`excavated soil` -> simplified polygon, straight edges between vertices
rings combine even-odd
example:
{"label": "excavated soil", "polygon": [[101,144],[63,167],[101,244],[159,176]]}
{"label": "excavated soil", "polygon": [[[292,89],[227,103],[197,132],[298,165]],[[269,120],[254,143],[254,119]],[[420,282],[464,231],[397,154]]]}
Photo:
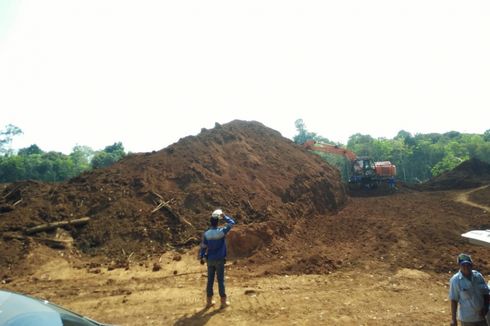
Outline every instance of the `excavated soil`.
{"label": "excavated soil", "polygon": [[[230,256],[250,256],[261,247],[271,242],[272,238],[288,232],[293,222],[305,216],[332,214],[345,205],[347,197],[338,171],[313,154],[283,137],[279,133],[256,122],[233,121],[225,125],[217,125],[211,130],[203,130],[199,135],[187,137],[158,152],[131,155],[111,167],[86,173],[63,184],[47,184],[29,181],[4,186],[0,203],[0,228],[3,233],[1,265],[13,266],[27,254],[30,246],[40,238],[57,239],[54,231],[25,237],[25,229],[38,225],[87,217],[91,219],[86,226],[71,226],[66,228],[77,249],[86,254],[108,257],[118,264],[130,257],[143,259],[175,247],[187,247],[199,243],[202,232],[207,228],[210,214],[215,208],[222,208],[226,214],[234,217],[239,225],[253,225],[238,230],[230,240]],[[159,203],[165,204],[159,210],[155,210]]]}
{"label": "excavated soil", "polygon": [[436,190],[464,189],[475,188],[490,183],[490,164],[487,163],[476,158],[471,159],[463,162],[452,170],[443,173],[420,186],[420,189],[425,190]]}
{"label": "excavated soil", "polygon": [[[209,322],[218,325],[251,325],[259,323],[274,325],[294,324],[306,325],[440,325],[450,321],[450,307],[447,298],[449,277],[457,271],[456,256],[462,251],[472,255],[477,269],[489,280],[490,270],[490,254],[487,248],[472,245],[463,240],[460,234],[471,229],[490,228],[490,214],[480,209],[455,201],[461,191],[440,191],[435,192],[408,192],[385,197],[364,197],[350,199],[346,207],[334,215],[299,218],[281,237],[272,233],[273,241],[248,258],[230,259],[227,265],[227,292],[232,306],[224,310],[213,309],[203,310],[206,272],[196,259],[197,248],[172,250],[146,260],[129,260],[124,268],[106,267],[98,257],[88,258],[75,249],[52,249],[38,243],[32,244],[30,253],[24,260],[23,274],[12,270],[3,275],[3,287],[45,298],[98,320],[121,325],[203,325]],[[232,230],[228,236],[242,234],[236,230]]]}
{"label": "excavated soil", "polygon": [[[488,187],[472,192],[459,190],[466,179],[482,180],[481,170],[469,168],[451,173],[452,181],[433,187],[440,191],[418,191],[401,185],[395,193],[347,197],[338,172],[312,154],[258,123],[235,121],[184,139],[159,152],[132,155],[110,168],[87,173],[67,183],[57,185],[27,182],[3,186],[0,253],[2,287],[42,297],[104,322],[125,325],[203,325],[209,322],[218,325],[251,325],[259,323],[270,325],[440,325],[450,321],[447,283],[452,274],[457,271],[456,256],[461,252],[471,253],[477,269],[487,278],[490,273],[490,250],[469,244],[460,235],[470,229],[490,229],[490,212],[468,204],[488,205]],[[202,310],[206,272],[196,259],[200,234],[206,227],[210,211],[220,206],[239,223],[228,235],[230,256],[227,265],[227,290],[232,306],[226,309]],[[26,228],[43,223],[83,217],[92,218],[86,225],[70,226],[54,231],[25,235]],[[151,213],[162,200],[169,206]]]}

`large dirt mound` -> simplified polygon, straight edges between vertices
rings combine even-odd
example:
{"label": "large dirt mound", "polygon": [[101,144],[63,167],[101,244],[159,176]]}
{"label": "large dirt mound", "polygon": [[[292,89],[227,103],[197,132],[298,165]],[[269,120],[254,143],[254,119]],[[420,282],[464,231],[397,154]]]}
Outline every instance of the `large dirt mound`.
{"label": "large dirt mound", "polygon": [[490,183],[490,164],[482,161],[476,158],[471,159],[463,162],[452,170],[451,170],[440,175],[421,185],[421,189],[426,190],[439,190],[462,189],[472,188],[484,185]]}
{"label": "large dirt mound", "polygon": [[[150,255],[160,253],[170,246],[182,246],[199,243],[200,233],[207,227],[210,212],[218,207],[237,219],[239,224],[253,223],[261,230],[269,230],[254,233],[259,241],[248,249],[234,247],[237,255],[246,256],[263,243],[267,243],[274,233],[270,230],[279,229],[286,234],[290,222],[302,217],[333,212],[345,205],[346,195],[338,171],[313,154],[283,137],[277,132],[257,122],[234,121],[208,130],[203,129],[199,135],[187,137],[158,152],[131,155],[111,167],[86,173],[65,183],[55,184],[24,182],[5,186],[0,197],[0,230],[3,234],[0,250],[0,265],[13,264],[25,254],[33,242],[55,236],[54,232],[25,236],[26,228],[41,224],[73,219],[87,216],[91,219],[87,225],[66,227],[76,247],[86,253],[104,254],[113,259]],[[159,203],[165,204],[158,210],[154,211]],[[238,231],[235,238],[241,239]]]}

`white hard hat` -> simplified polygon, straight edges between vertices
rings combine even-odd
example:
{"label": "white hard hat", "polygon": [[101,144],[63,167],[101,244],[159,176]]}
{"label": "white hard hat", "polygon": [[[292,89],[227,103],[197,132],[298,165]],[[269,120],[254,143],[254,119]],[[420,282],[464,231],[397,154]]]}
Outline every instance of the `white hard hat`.
{"label": "white hard hat", "polygon": [[212,216],[214,218],[220,218],[223,214],[222,210],[220,209],[215,209],[217,210],[213,211]]}

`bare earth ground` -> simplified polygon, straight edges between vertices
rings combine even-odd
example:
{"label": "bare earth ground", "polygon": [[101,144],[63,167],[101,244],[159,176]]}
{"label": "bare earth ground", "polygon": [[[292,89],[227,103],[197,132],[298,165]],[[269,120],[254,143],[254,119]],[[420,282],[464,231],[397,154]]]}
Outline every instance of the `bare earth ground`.
{"label": "bare earth ground", "polygon": [[228,268],[227,289],[232,305],[224,310],[216,308],[205,311],[201,309],[204,303],[205,269],[195,262],[195,255],[190,253],[182,255],[180,261],[174,261],[171,253],[162,256],[162,270],[155,272],[144,266],[133,266],[128,271],[120,269],[111,271],[103,269],[97,273],[72,268],[62,257],[52,257],[51,253],[39,251],[35,256],[50,255],[45,264],[30,277],[16,281],[10,288],[26,291],[102,321],[123,325],[203,325],[210,321],[215,325],[253,325],[257,324],[278,325],[290,324],[305,325],[402,325],[415,324],[436,325],[448,319],[448,309],[446,280],[449,275],[439,275],[412,269],[399,269],[392,272],[384,263],[360,266],[326,275],[295,275],[251,277],[241,270],[232,267]]}
{"label": "bare earth ground", "polygon": [[460,193],[456,198],[456,200],[468,205],[473,206],[479,208],[483,210],[490,211],[490,205],[489,207],[490,199],[490,189],[488,185],[486,185],[481,187]]}
{"label": "bare earth ground", "polygon": [[470,201],[480,203],[478,204],[485,206],[490,212],[490,187],[488,184],[487,186],[483,186],[478,188],[473,191],[471,191],[469,195],[469,199]]}
{"label": "bare earth ground", "polygon": [[[110,270],[97,259],[82,258],[75,250],[56,250],[40,245],[32,250],[25,262],[22,273],[12,275],[5,283],[5,288],[42,297],[99,321],[121,325],[252,325],[260,324],[269,325],[439,325],[449,322],[448,279],[456,271],[455,256],[462,251],[470,253],[475,258],[476,266],[487,278],[490,273],[490,254],[487,249],[467,244],[458,236],[470,227],[484,228],[490,224],[488,211],[454,201],[462,195],[467,196],[465,191],[406,193],[370,198],[352,198],[346,207],[335,216],[300,221],[291,231],[288,241],[270,246],[279,250],[272,254],[268,251],[262,254],[228,263],[226,284],[231,306],[223,310],[215,308],[206,311],[202,310],[205,298],[204,289],[206,281],[205,267],[198,264],[196,259],[197,247],[183,252],[168,251],[159,258],[130,263],[128,269],[118,268]],[[309,270],[306,265],[312,265],[311,274],[295,273],[290,262],[304,265],[301,271]],[[309,259],[298,260],[301,255]]]}

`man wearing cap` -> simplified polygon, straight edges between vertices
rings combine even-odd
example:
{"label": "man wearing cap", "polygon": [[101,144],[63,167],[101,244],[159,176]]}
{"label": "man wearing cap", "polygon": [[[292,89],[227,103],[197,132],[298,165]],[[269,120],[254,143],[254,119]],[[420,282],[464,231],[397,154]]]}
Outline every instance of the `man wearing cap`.
{"label": "man wearing cap", "polygon": [[449,297],[451,301],[451,317],[452,315],[451,326],[457,326],[457,318],[461,321],[461,326],[487,326],[485,318],[488,311],[489,297],[489,289],[481,273],[472,269],[473,265],[471,256],[464,254],[460,254],[457,260],[460,267],[459,272],[452,276],[450,280]]}
{"label": "man wearing cap", "polygon": [[[222,210],[218,209],[212,213],[210,220],[210,228],[204,232],[199,255],[201,264],[204,264],[206,258],[207,260],[208,277],[206,290],[207,294],[207,299],[206,308],[212,307],[213,303],[212,299],[213,295],[214,277],[216,276],[218,283],[219,293],[221,300],[221,304],[220,308],[224,308],[228,305],[224,281],[224,269],[226,254],[226,245],[225,238],[227,234],[231,229],[235,222],[232,218],[223,214]],[[219,221],[223,218],[227,224],[223,227],[218,227]]]}

